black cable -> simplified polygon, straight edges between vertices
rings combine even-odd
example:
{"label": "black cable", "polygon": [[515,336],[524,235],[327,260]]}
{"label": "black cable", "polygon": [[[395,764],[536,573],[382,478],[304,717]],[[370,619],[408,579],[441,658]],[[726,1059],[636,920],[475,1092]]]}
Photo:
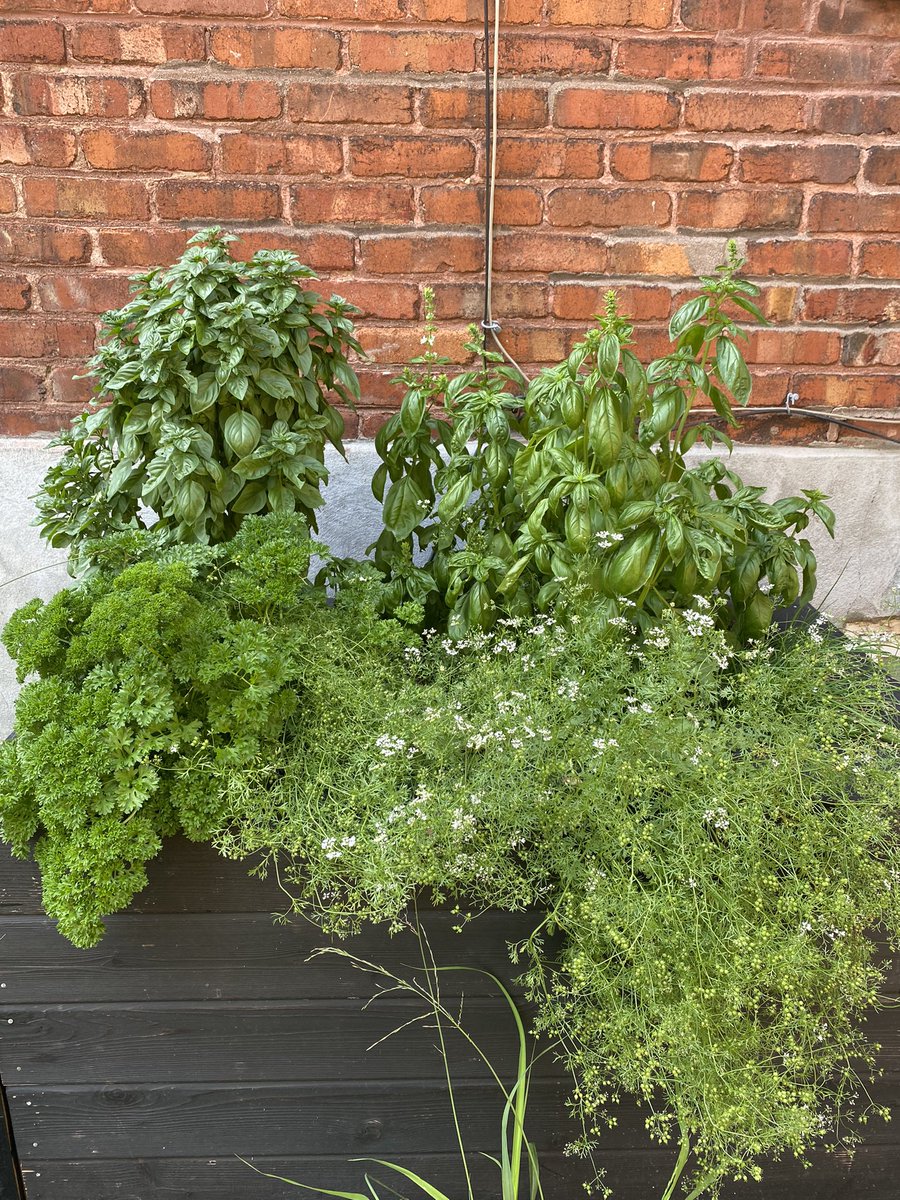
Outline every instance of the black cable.
{"label": "black cable", "polygon": [[[798,408],[794,405],[766,406],[744,409],[741,414],[742,419],[746,416],[780,415],[790,417],[797,415],[829,424],[834,424],[889,443],[893,445],[900,445],[900,438],[895,438],[839,417],[815,410]],[[728,423],[718,413],[710,413],[710,420]],[[694,428],[702,424],[707,424],[711,421],[705,418],[703,421],[694,422],[687,428]]]}

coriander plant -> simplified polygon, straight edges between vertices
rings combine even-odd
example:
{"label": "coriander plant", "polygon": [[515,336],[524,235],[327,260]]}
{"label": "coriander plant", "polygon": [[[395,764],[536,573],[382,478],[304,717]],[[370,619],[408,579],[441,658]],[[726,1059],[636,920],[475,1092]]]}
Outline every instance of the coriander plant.
{"label": "coriander plant", "polygon": [[306,285],[314,274],[287,251],[258,251],[249,262],[234,261],[227,249],[233,237],[214,227],[193,236],[182,258],[167,270],[156,269],[136,278],[135,295],[123,309],[103,315],[103,340],[89,367],[102,408],[78,418],[59,443],[67,448],[60,462],[49,470],[37,502],[42,535],[54,546],[71,546],[73,569],[83,568],[85,543],[113,530],[143,526],[142,508],[153,510],[156,528],[169,530],[173,540],[217,543],[234,535],[246,513],[298,513],[315,529],[315,510],[321,503],[326,438],[340,451],[343,419],[327,398],[330,391],[350,406],[359,395],[357,379],[347,360],[348,351],[359,351],[350,316],[358,310],[337,296],[326,302]]}

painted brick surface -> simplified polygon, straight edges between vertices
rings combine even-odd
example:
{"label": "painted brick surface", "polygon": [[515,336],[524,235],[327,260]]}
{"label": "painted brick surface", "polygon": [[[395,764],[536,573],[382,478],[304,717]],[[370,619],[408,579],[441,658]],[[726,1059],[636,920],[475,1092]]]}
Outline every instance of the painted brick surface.
{"label": "painted brick surface", "polygon": [[[0,433],[54,428],[86,397],[86,384],[71,379],[89,350],[97,315],[126,296],[128,275],[177,256],[192,230],[216,221],[239,231],[242,254],[268,245],[291,248],[321,275],[322,288],[342,293],[362,308],[361,336],[372,360],[361,367],[364,400],[354,430],[370,437],[397,399],[387,383],[404,357],[417,352],[422,287],[434,284],[445,352],[459,356],[466,322],[480,316],[484,171],[481,0],[0,0]],[[495,309],[510,347],[531,369],[564,354],[614,285],[635,319],[644,356],[660,351],[667,318],[695,275],[716,265],[729,235],[740,238],[773,326],[749,339],[758,404],[779,403],[790,390],[810,404],[900,429],[900,147],[900,0],[503,0]],[[820,438],[824,427],[785,421],[752,424],[761,438]]]}

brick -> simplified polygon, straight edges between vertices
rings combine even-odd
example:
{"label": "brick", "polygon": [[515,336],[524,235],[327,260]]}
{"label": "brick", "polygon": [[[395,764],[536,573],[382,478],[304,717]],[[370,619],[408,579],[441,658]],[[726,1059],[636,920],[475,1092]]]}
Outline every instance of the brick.
{"label": "brick", "polygon": [[38,292],[44,312],[82,312],[101,313],[122,307],[128,300],[130,291],[127,277],[114,275],[90,275],[80,272],[74,275],[50,275],[42,277],[38,282]]}
{"label": "brick", "polygon": [[900,95],[877,95],[864,96],[856,95],[829,97],[819,100],[815,109],[814,128],[822,132],[851,135],[888,134],[900,132]]}
{"label": "brick", "polygon": [[839,361],[841,346],[841,337],[838,333],[812,330],[752,329],[743,353],[749,363],[801,365],[805,364],[828,365]]}
{"label": "brick", "polygon": [[598,188],[594,189],[565,187],[554,190],[548,195],[548,218],[551,225],[571,228],[588,227],[632,229],[663,226],[669,223],[671,216],[671,201],[667,193],[653,190]]}
{"label": "brick", "polygon": [[281,97],[279,89],[274,83],[265,81],[243,81],[233,79],[221,81],[153,81],[150,90],[150,103],[155,116],[164,119],[199,119],[244,121],[267,119],[279,116],[281,112]]}
{"label": "brick", "polygon": [[579,25],[594,27],[600,20],[605,28],[634,26],[646,28],[663,29],[669,25],[672,14],[672,0],[611,0],[603,6],[602,15],[598,10],[596,0],[550,0],[548,14],[551,23]]}
{"label": "brick", "polygon": [[[548,314],[550,289],[545,282],[512,282],[495,280],[492,288],[493,310],[496,319],[502,320],[517,318],[542,318]],[[435,310],[438,318],[480,320],[483,313],[484,292],[482,283],[450,283],[438,284],[435,288]]]}
{"label": "brick", "polygon": [[43,264],[74,264],[87,262],[91,254],[91,240],[88,231],[66,226],[54,226],[32,221],[15,221],[0,225],[0,258],[6,264],[22,264],[26,263]]}
{"label": "brick", "polygon": [[603,174],[603,145],[594,139],[575,140],[544,137],[536,139],[503,137],[497,145],[498,174],[503,178],[546,179],[592,179]]}
{"label": "brick", "polygon": [[697,182],[722,180],[728,176],[734,156],[734,150],[729,145],[705,142],[623,142],[611,147],[610,168],[613,175],[625,180],[658,180]]}
{"label": "brick", "polygon": [[0,62],[33,62],[62,63],[65,59],[64,35],[62,26],[55,22],[43,20],[19,20],[11,19],[0,22]]}
{"label": "brick", "polygon": [[80,74],[62,75],[32,74],[14,76],[12,82],[12,100],[14,111],[23,116],[85,116],[115,119],[134,117],[141,113],[144,100],[143,86],[140,80],[134,78],[89,77]]}
{"label": "brick", "polygon": [[900,330],[875,334],[854,333],[844,337],[841,361],[845,366],[900,366]]}
{"label": "brick", "polygon": [[594,34],[565,35],[549,34],[544,28],[526,33],[503,33],[501,53],[504,70],[514,74],[561,74],[565,76],[580,74],[599,75],[608,72],[611,56],[611,41]]}
{"label": "brick", "polygon": [[326,84],[304,82],[292,86],[288,93],[288,113],[291,120],[300,123],[350,124],[354,123],[377,124],[409,124],[413,119],[413,88],[406,86],[350,83],[343,77],[338,81],[330,81]]}
{"label": "brick", "polygon": [[805,129],[807,98],[804,94],[776,93],[740,93],[730,90],[698,91],[690,93],[686,96],[684,122],[687,127],[707,131],[746,131],[771,130],[775,132],[795,131]]}
{"label": "brick", "polygon": [[50,167],[65,167],[71,165],[76,156],[77,146],[75,135],[65,128],[46,125],[21,124],[0,126],[0,162],[15,165],[30,165]]}
{"label": "brick", "polygon": [[415,216],[414,191],[409,185],[393,183],[359,184],[342,182],[333,184],[299,184],[291,189],[291,207],[292,219],[297,225],[331,224],[393,225],[412,224]]}
{"label": "brick", "polygon": [[602,274],[607,268],[607,251],[605,241],[599,237],[529,232],[502,233],[495,238],[494,263],[497,270],[517,273],[564,274]]}
{"label": "brick", "polygon": [[467,273],[480,271],[483,266],[483,242],[481,237],[467,234],[425,233],[414,236],[402,235],[391,235],[364,237],[360,239],[360,267],[364,273],[405,275],[410,274],[432,275],[436,272],[448,271]]}
{"label": "brick", "polygon": [[30,316],[0,316],[0,343],[4,348],[4,352],[9,358],[38,359],[60,357],[78,358],[91,353],[94,343],[95,328],[93,322],[79,322],[69,317],[62,319]]}
{"label": "brick", "polygon": [[857,147],[847,144],[780,144],[743,147],[740,152],[740,177],[747,182],[780,184],[794,182],[848,183],[856,177],[859,168],[860,152]]}
{"label": "brick", "polygon": [[216,17],[251,16],[266,16],[268,8],[268,0],[136,0],[136,6],[140,12],[181,17],[211,16]]}
{"label": "brick", "polygon": [[[33,371],[10,365],[0,366],[0,404],[5,405],[13,404],[41,406],[41,376]],[[31,433],[34,429],[34,425],[29,422],[18,432]],[[8,429],[4,427],[3,432],[8,433]]]}
{"label": "brick", "polygon": [[896,232],[900,226],[900,195],[864,195],[840,193],[819,193],[811,198],[808,215],[808,225],[811,232],[844,232],[848,233],[871,232]]}
{"label": "brick", "polygon": [[157,188],[157,206],[160,217],[167,219],[213,218],[217,219],[259,221],[277,218],[282,215],[280,188],[275,184],[208,181],[170,181],[161,182]]}
{"label": "brick", "polygon": [[340,64],[340,38],[338,34],[325,29],[307,29],[284,26],[263,26],[251,27],[231,25],[213,28],[210,34],[210,57],[214,61],[233,68],[249,69],[258,68],[268,69],[279,68],[314,69],[334,71]]}
{"label": "brick", "polygon": [[475,37],[473,33],[436,33],[432,31],[401,32],[372,31],[351,31],[349,44],[350,62],[352,67],[368,73],[388,72],[393,73],[413,72],[419,73],[471,72],[476,68]]}
{"label": "brick", "polygon": [[721,30],[738,30],[740,23],[742,0],[681,0],[680,9],[681,21],[688,30],[709,30],[717,32]]}
{"label": "brick", "polygon": [[415,319],[419,312],[419,289],[414,285],[395,282],[362,281],[353,278],[342,282],[335,282],[333,286],[338,294],[343,296],[359,308],[364,316],[373,316],[385,319]]}
{"label": "brick", "polygon": [[[480,225],[484,223],[485,188],[480,185],[466,185],[452,186],[440,185],[421,189],[421,199],[425,224]],[[495,220],[499,225],[518,226],[532,226],[541,224],[543,213],[543,198],[541,193],[533,188],[519,186],[497,185],[495,197]]]}
{"label": "brick", "polygon": [[42,216],[72,218],[130,218],[143,221],[150,217],[146,186],[140,182],[100,179],[70,175],[65,177],[39,176],[24,181],[25,207],[29,216]]}
{"label": "brick", "polygon": [[620,312],[637,321],[664,320],[670,315],[671,297],[669,290],[657,285],[646,287],[605,283],[601,284],[568,283],[555,285],[552,296],[552,313],[561,319],[584,321],[603,311],[605,294],[611,287],[617,294]]}
{"label": "brick", "polygon": [[746,256],[748,260],[747,273],[752,276],[778,275],[788,277],[820,277],[843,276],[849,274],[853,247],[844,239],[798,239],[753,240],[747,243]]}
{"label": "brick", "polygon": [[203,29],[198,26],[169,22],[163,24],[90,22],[73,26],[68,32],[69,59],[80,61],[97,61],[107,63],[133,63],[156,65],[171,62],[195,62],[205,59],[205,41]]}
{"label": "brick", "polygon": [[354,176],[388,176],[397,175],[407,177],[468,176],[474,171],[476,156],[474,144],[467,140],[457,138],[373,136],[349,139],[349,171]]}
{"label": "brick", "polygon": [[27,310],[31,305],[31,286],[26,276],[6,275],[0,275],[0,309],[9,310]]}
{"label": "brick", "polygon": [[678,194],[676,224],[682,229],[737,231],[763,229],[794,229],[799,227],[802,212],[803,196],[799,189],[779,189],[715,190],[685,190]]}
{"label": "brick", "polygon": [[662,38],[634,38],[621,41],[617,52],[615,74],[637,78],[679,80],[712,79],[716,80],[737,79],[743,75],[746,55],[746,43],[742,41],[725,41],[718,38],[690,38],[666,36]]}
{"label": "brick", "polygon": [[805,321],[823,321],[830,324],[849,323],[864,323],[875,324],[900,321],[900,287],[880,287],[853,286],[839,287],[808,288],[805,293],[800,317]]}
{"label": "brick", "polygon": [[900,186],[900,151],[896,146],[872,148],[868,153],[865,168],[865,177],[869,182],[878,186]]}
{"label": "brick", "polygon": [[678,119],[678,101],[672,92],[637,89],[631,90],[618,87],[596,88],[570,87],[561,89],[556,95],[553,108],[555,125],[565,128],[606,129],[661,129],[674,127]]}
{"label": "brick", "polygon": [[740,27],[742,31],[754,32],[765,30],[792,32],[804,32],[807,15],[807,0],[746,0]]}
{"label": "brick", "polygon": [[[469,86],[444,87],[423,89],[420,112],[422,124],[429,127],[466,128],[482,128],[484,121],[484,92],[480,83]],[[548,97],[545,89],[530,87],[506,87],[500,91],[498,99],[498,118],[504,131],[513,128],[544,128],[548,122]]]}
{"label": "brick", "polygon": [[[483,0],[410,0],[409,13],[414,19],[438,22],[454,22],[481,23],[483,19]],[[503,0],[501,7],[501,20],[504,25],[540,23],[542,13],[542,0]],[[398,0],[393,0],[393,11],[390,15],[396,17],[398,12]],[[309,0],[315,4],[322,0]],[[384,15],[374,19],[384,19]]]}
{"label": "brick", "polygon": [[896,279],[900,278],[900,242],[894,239],[889,240],[877,240],[864,242],[860,250],[859,271],[860,275],[877,278]]}
{"label": "brick", "polygon": [[882,37],[897,38],[897,8],[893,0],[860,0],[851,6],[840,0],[824,0],[818,11],[817,28],[821,33],[845,35],[860,34],[868,38]]}
{"label": "brick", "polygon": [[112,129],[100,129],[86,130],[82,135],[81,142],[85,158],[91,166],[99,170],[168,171],[210,171],[212,163],[212,145],[194,134],[167,131],[139,130],[132,128],[122,132]]}
{"label": "brick", "polygon": [[608,270],[611,275],[693,278],[698,274],[686,244],[674,242],[649,242],[645,239],[629,239],[608,244]]}
{"label": "brick", "polygon": [[402,12],[400,0],[277,0],[277,10],[280,15],[304,19],[321,18],[336,20],[355,20],[367,22],[392,21],[402,16]]}
{"label": "brick", "polygon": [[[370,360],[375,363],[403,363],[422,353],[421,331],[418,325],[398,325],[380,326],[367,322],[358,332],[361,343]],[[463,348],[468,339],[465,326],[454,327],[443,323],[437,331],[434,347],[435,352],[448,358],[454,362],[464,362],[468,357]]]}
{"label": "brick", "polygon": [[304,263],[317,270],[350,270],[355,266],[354,239],[344,232],[281,229],[241,233],[231,248],[234,255],[239,258],[248,259],[258,250],[283,249],[291,251]]}
{"label": "brick", "polygon": [[230,174],[281,174],[301,176],[333,176],[341,173],[343,162],[341,141],[336,138],[284,134],[226,133],[221,136],[222,170]]}
{"label": "brick", "polygon": [[[48,388],[50,395],[55,403],[76,408],[81,410],[85,409],[94,398],[92,379],[80,378],[83,372],[83,365],[73,369],[72,365],[55,367],[48,375]],[[61,424],[62,420],[58,418],[56,423]]]}
{"label": "brick", "polygon": [[113,267],[144,268],[171,262],[180,257],[191,234],[191,230],[171,230],[151,226],[137,229],[100,229],[99,234],[100,255],[104,263]]}
{"label": "brick", "polygon": [[803,82],[830,83],[844,88],[856,83],[871,84],[874,70],[872,47],[862,45],[808,44],[796,41],[764,43],[758,54],[754,73],[760,77],[787,80],[794,83]]}
{"label": "brick", "polygon": [[557,328],[509,325],[503,329],[503,345],[518,362],[525,364],[538,364],[559,363],[570,351],[574,340],[573,331]]}
{"label": "brick", "polygon": [[877,408],[896,409],[897,399],[896,373],[866,375],[858,370],[846,373],[815,373],[795,375],[792,387],[799,392],[805,404],[819,405],[837,408]]}

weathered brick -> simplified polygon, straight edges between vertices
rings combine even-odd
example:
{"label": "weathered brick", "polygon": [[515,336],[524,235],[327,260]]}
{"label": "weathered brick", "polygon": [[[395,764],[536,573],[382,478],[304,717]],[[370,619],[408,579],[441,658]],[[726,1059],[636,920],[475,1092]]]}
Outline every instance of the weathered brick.
{"label": "weathered brick", "polygon": [[[422,188],[421,196],[425,224],[482,225],[484,220],[485,190],[482,185],[462,185],[452,186],[441,185]],[[541,223],[543,212],[543,196],[537,189],[521,186],[498,185],[495,196],[495,220],[498,225],[517,226],[533,226]]]}
{"label": "weathered brick", "polygon": [[200,26],[168,22],[159,24],[137,23],[112,23],[91,21],[74,25],[68,32],[69,55],[72,60],[156,65],[171,62],[191,62],[203,60],[205,56],[204,30]]}
{"label": "weathered brick", "polygon": [[100,313],[121,307],[129,299],[129,285],[127,276],[117,275],[91,275],[81,272],[74,274],[43,276],[38,282],[38,292],[44,312],[81,312]]}
{"label": "weathered brick", "polygon": [[740,27],[741,0],[681,0],[680,9],[681,21],[687,29],[716,31],[725,30],[736,30]]}
{"label": "weathered brick", "polygon": [[787,277],[824,277],[843,276],[849,274],[852,256],[852,247],[846,239],[822,239],[792,238],[791,239],[753,240],[748,242],[746,252],[748,263],[747,271],[752,276],[777,275]]}
{"label": "weathered brick", "polygon": [[664,37],[627,39],[620,42],[617,53],[615,74],[637,78],[676,80],[714,79],[718,80],[735,79],[742,77],[747,51],[745,42],[718,38],[675,38],[669,35]]}
{"label": "weathered brick", "polygon": [[32,73],[14,75],[12,82],[12,101],[15,112],[23,116],[85,116],[112,119],[135,117],[141,113],[144,101],[143,82],[132,77],[85,76],[81,74],[63,75],[44,75]]}
{"label": "weathered brick", "polygon": [[334,281],[333,285],[337,293],[343,296],[359,308],[364,317],[369,316],[399,320],[416,318],[419,313],[419,288],[413,284],[404,284],[396,281],[384,282],[349,278],[345,281]]}
{"label": "weathered brick", "polygon": [[813,330],[753,329],[748,332],[748,341],[743,353],[749,363],[801,365],[805,364],[828,365],[839,361],[841,346],[841,337],[838,333]]}
{"label": "weathered brick", "polygon": [[554,97],[553,112],[555,124],[564,128],[601,129],[662,129],[674,127],[678,120],[679,106],[675,96],[672,92],[644,89],[627,89],[619,87],[588,88],[576,87],[563,87]]}
{"label": "weathered brick", "polygon": [[136,229],[101,229],[99,233],[100,254],[103,262],[112,267],[140,268],[161,265],[173,261],[181,255],[191,234],[190,230],[174,230],[151,226],[146,226]]}
{"label": "weathered brick", "polygon": [[193,134],[179,132],[131,129],[122,131],[112,128],[86,130],[81,137],[82,148],[86,159],[91,166],[99,170],[168,171],[210,171],[212,162],[212,146],[209,142]]}
{"label": "weathered brick", "polygon": [[[93,398],[93,380],[83,377],[83,365],[79,364],[76,368],[71,365],[54,367],[50,372],[47,380],[49,396],[56,404],[83,410]],[[56,416],[56,426],[62,425],[64,421],[62,416]]]}
{"label": "weathered brick", "polygon": [[469,72],[475,69],[475,34],[466,32],[438,33],[431,31],[351,31],[349,46],[351,66],[367,73],[389,72],[394,73],[411,72],[422,73]]}
{"label": "weathered brick", "polygon": [[850,372],[834,373],[805,373],[794,376],[793,389],[798,391],[807,405],[841,408],[875,408],[896,409],[896,370],[886,374],[865,374],[861,371],[855,370]]}
{"label": "weathered brick", "polygon": [[855,332],[844,337],[841,358],[843,364],[849,366],[900,366],[900,331],[892,331],[870,334]]}
{"label": "weathered brick", "polygon": [[336,138],[287,134],[225,133],[221,140],[223,171],[230,174],[246,174],[263,175],[270,174],[306,176],[333,176],[341,173],[343,160],[341,141]]}
{"label": "weathered brick", "polygon": [[502,60],[505,71],[522,75],[559,74],[566,76],[580,74],[600,75],[608,71],[611,55],[611,42],[595,33],[572,35],[549,34],[543,29],[536,29],[532,32],[504,33],[502,44]]}
{"label": "weathered brick", "polygon": [[29,216],[106,219],[111,218],[129,218],[143,221],[149,218],[148,192],[145,183],[69,175],[65,176],[38,176],[24,180],[25,206]]}
{"label": "weathered brick", "polygon": [[505,347],[518,362],[526,364],[541,364],[558,363],[568,354],[577,335],[574,331],[530,324],[525,326],[511,324],[503,328],[503,343]]}
{"label": "weathered brick", "polygon": [[875,94],[826,97],[819,100],[815,106],[814,129],[822,132],[849,135],[888,134],[900,132],[900,94]]}
{"label": "weathered brick", "polygon": [[666,28],[670,22],[672,14],[672,0],[611,0],[603,6],[601,17],[595,0],[550,0],[548,13],[551,23],[579,25],[595,27],[600,19],[604,27],[627,27],[631,26],[658,29]]}
{"label": "weathered brick", "polygon": [[355,266],[354,239],[346,233],[334,231],[312,231],[281,228],[241,233],[231,248],[235,256],[241,258],[250,258],[257,250],[282,249],[291,251],[304,263],[317,270],[350,270]]}
{"label": "weathered brick", "polygon": [[414,235],[389,235],[364,237],[360,239],[360,265],[363,271],[379,275],[388,274],[419,274],[432,275],[436,272],[447,271],[470,273],[481,271],[483,264],[483,241],[480,236],[465,234],[450,234],[442,232]]}
{"label": "weathered brick", "polygon": [[864,173],[867,180],[877,186],[900,186],[900,151],[896,146],[872,148],[868,153]]}
{"label": "weathered brick", "polygon": [[14,212],[17,206],[17,196],[11,179],[5,178],[0,178],[0,212],[5,213],[9,213]]}
{"label": "weathered brick", "polygon": [[163,15],[196,17],[201,16],[226,17],[249,16],[266,16],[268,8],[268,0],[134,0],[139,12]]}
{"label": "weathered brick", "polygon": [[799,189],[777,189],[716,190],[685,190],[678,194],[676,220],[678,227],[684,229],[733,231],[767,229],[795,229],[799,227],[802,212],[803,196]]}
{"label": "weathered brick", "polygon": [[670,222],[672,207],[670,197],[666,192],[651,190],[600,188],[595,189],[562,187],[551,192],[548,197],[548,217],[551,225],[571,228],[590,227],[621,229],[632,229],[664,226]]}
{"label": "weathered brick", "polygon": [[900,243],[895,239],[888,240],[874,240],[864,242],[860,250],[859,273],[864,276],[889,279],[900,279]]}
{"label": "weathered brick", "polygon": [[60,357],[80,358],[93,350],[95,329],[93,322],[78,321],[69,316],[64,319],[28,315],[18,316],[0,316],[0,342],[6,356],[11,358],[36,359]]}
{"label": "weathered brick", "polygon": [[603,145],[593,138],[580,140],[545,137],[534,139],[516,138],[503,136],[497,147],[498,174],[501,178],[548,179],[592,179],[603,174]]}
{"label": "weathered brick", "polygon": [[396,225],[412,224],[415,215],[414,192],[410,185],[395,183],[359,184],[343,182],[329,184],[299,184],[291,189],[291,211],[293,221],[299,225],[327,224]]}
{"label": "weathered brick", "polygon": [[41,124],[35,126],[22,121],[21,123],[0,126],[0,162],[15,165],[31,165],[49,167],[65,167],[71,165],[77,154],[76,135],[66,128]]}
{"label": "weathered brick", "polygon": [[189,219],[200,217],[234,221],[261,221],[281,217],[282,211],[280,190],[278,185],[230,181],[224,182],[218,181],[168,180],[160,183],[157,188],[156,197],[159,216],[165,219]]}
{"label": "weathered brick", "polygon": [[794,144],[778,144],[742,147],[740,154],[740,177],[747,182],[779,184],[793,182],[847,183],[854,179],[859,169],[860,151],[856,146],[847,143],[829,144],[804,143]]}
{"label": "weathered brick", "polygon": [[10,19],[0,22],[0,62],[33,62],[62,63],[65,59],[65,50],[63,28],[58,23],[44,20],[21,20]]}
{"label": "weathered brick", "polygon": [[766,30],[790,32],[802,32],[805,28],[808,6],[807,0],[745,0],[740,27],[742,31],[754,32]]}
{"label": "weathered brick", "polygon": [[734,156],[734,150],[726,144],[672,141],[668,142],[622,142],[611,147],[610,170],[616,177],[628,180],[658,180],[695,182],[723,180],[728,176]]}
{"label": "weathered brick", "polygon": [[249,121],[273,118],[280,115],[282,103],[279,89],[275,83],[268,81],[248,81],[230,79],[221,81],[157,80],[150,85],[150,102],[154,115],[162,119],[196,119]]}
{"label": "weathered brick", "polygon": [[[544,281],[509,281],[495,280],[492,289],[494,314],[503,320],[517,318],[536,318],[545,317],[549,311],[550,286]],[[434,288],[436,315],[440,318],[475,320],[482,317],[484,297],[483,286],[480,282],[460,283],[440,283]]]}
{"label": "weathered brick", "polygon": [[801,316],[804,321],[823,321],[830,324],[849,323],[863,323],[876,324],[900,321],[900,286],[873,287],[856,285],[851,287],[819,287],[805,289]]}
{"label": "weathered brick", "polygon": [[284,68],[334,70],[340,65],[340,36],[335,32],[323,29],[308,29],[285,26],[241,26],[230,25],[213,28],[210,34],[210,57],[215,61],[229,67],[246,69],[261,68]]}
{"label": "weathered brick", "polygon": [[796,41],[764,43],[758,52],[755,73],[761,77],[788,80],[795,84],[799,82],[829,83],[844,87],[857,83],[867,84],[871,82],[874,68],[872,47],[862,45],[808,44]]}
{"label": "weathered brick", "polygon": [[7,310],[27,310],[31,305],[31,285],[26,276],[5,274],[0,276],[0,309]]}
{"label": "weathered brick", "polygon": [[684,242],[651,242],[643,238],[610,242],[607,249],[609,274],[620,276],[642,276],[678,278],[695,278],[697,271],[688,247]]}
{"label": "weathered brick", "polygon": [[552,310],[554,315],[565,320],[587,321],[597,314],[603,312],[605,293],[612,287],[618,297],[619,311],[635,321],[664,320],[669,317],[671,295],[667,289],[658,285],[648,286],[622,285],[606,282],[586,284],[577,282],[556,284],[552,294]]}
{"label": "weathered brick", "polygon": [[413,88],[406,86],[349,82],[342,77],[339,83],[337,80],[322,84],[305,82],[293,85],[288,91],[288,113],[292,121],[300,123],[350,124],[354,123],[377,124],[409,124],[413,119]]}
{"label": "weathered brick", "polygon": [[[414,19],[437,22],[481,23],[483,19],[483,0],[409,0],[409,13]],[[542,11],[542,0],[503,0],[501,7],[501,20],[504,25],[517,24],[536,24],[540,22]],[[398,0],[393,0],[393,17],[398,15]],[[320,4],[323,0],[308,0],[314,4]],[[375,19],[386,19],[384,15]]]}
{"label": "weathered brick", "polygon": [[602,274],[607,268],[607,249],[604,239],[598,237],[557,233],[528,232],[502,233],[494,239],[494,265],[498,271],[533,274]]}
{"label": "weathered brick", "polygon": [[860,34],[871,38],[878,37],[897,38],[897,9],[893,0],[859,0],[857,4],[849,5],[840,0],[823,0],[818,12],[817,29],[825,34],[851,35]]}
{"label": "weathered brick", "polygon": [[900,195],[868,195],[837,193],[820,193],[812,197],[809,207],[808,218],[809,229],[814,232],[844,232],[848,233],[871,232],[896,232],[900,226]]}
{"label": "weathered brick", "polygon": [[690,92],[686,95],[684,121],[688,128],[707,131],[746,131],[769,130],[776,132],[797,131],[806,128],[807,97],[803,94],[783,93],[740,93],[729,89],[723,90]]}
{"label": "weathered brick", "polygon": [[415,137],[394,137],[381,135],[349,139],[349,168],[352,175],[365,177],[398,175],[406,177],[467,176],[473,172],[476,159],[475,147],[472,142],[461,138]]}
{"label": "weathered brick", "polygon": [[401,0],[277,0],[277,10],[280,15],[305,19],[322,18],[332,20],[356,20],[369,23],[399,19],[403,16]]}
{"label": "weathered brick", "polygon": [[[422,353],[421,330],[417,325],[394,324],[385,326],[367,322],[360,329],[358,335],[363,348],[373,363],[393,363],[406,361]],[[464,326],[455,327],[445,323],[438,328],[434,345],[435,352],[456,362],[465,361],[464,343],[468,340]]]}
{"label": "weathered brick", "polygon": [[[6,406],[12,404],[27,406],[32,406],[37,410],[41,405],[41,391],[42,373],[11,365],[2,365],[0,369],[0,405]],[[0,419],[0,430],[6,435],[15,432],[25,434],[33,432],[35,426],[30,414],[24,414],[24,422],[21,427],[12,429],[6,424],[6,414],[1,414]]]}
{"label": "weathered brick", "polygon": [[91,240],[88,231],[69,226],[55,226],[33,221],[24,222],[14,221],[0,225],[0,257],[5,263],[64,264],[84,263],[91,257]]}
{"label": "weathered brick", "polygon": [[[420,111],[422,124],[429,127],[462,128],[482,128],[484,121],[484,88],[478,84],[466,86],[423,88]],[[533,87],[507,87],[500,91],[498,97],[498,118],[504,131],[513,128],[542,128],[548,124],[548,99],[546,89]]]}

